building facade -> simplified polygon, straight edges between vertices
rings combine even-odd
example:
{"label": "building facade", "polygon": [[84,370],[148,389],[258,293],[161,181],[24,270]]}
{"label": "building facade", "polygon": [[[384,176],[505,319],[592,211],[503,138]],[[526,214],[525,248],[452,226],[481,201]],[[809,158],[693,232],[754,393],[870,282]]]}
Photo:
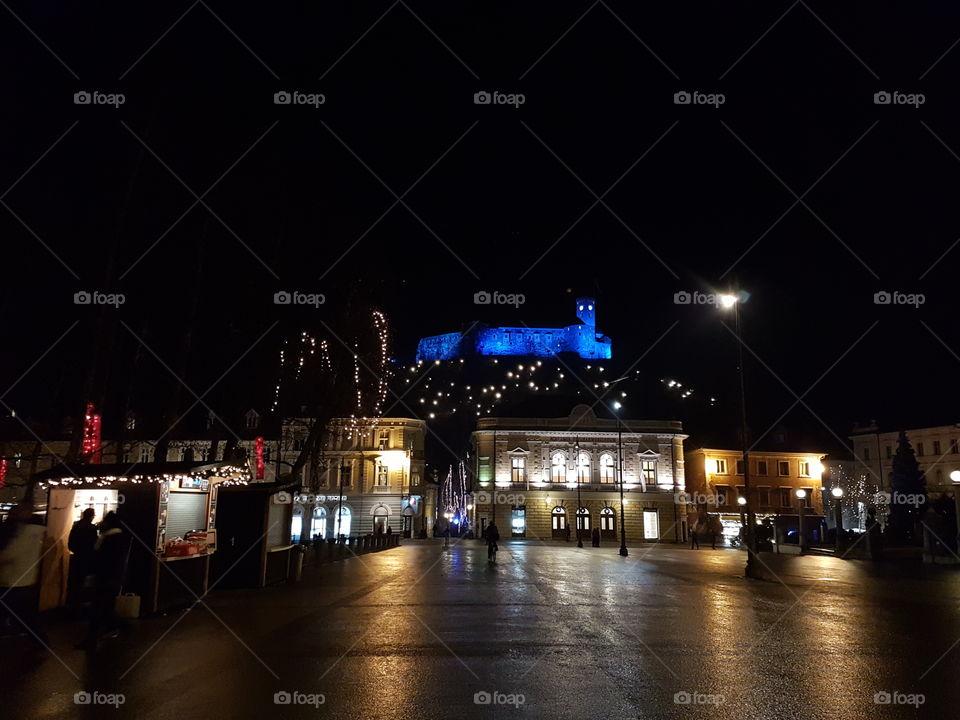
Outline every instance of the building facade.
{"label": "building facade", "polygon": [[[801,505],[805,515],[822,516],[824,507],[823,491],[824,453],[778,452],[750,451],[749,456],[751,489],[756,499],[753,511],[758,517],[799,515]],[[742,450],[701,448],[686,452],[686,475],[689,501],[698,512],[719,513],[725,529],[725,534],[734,534],[739,531],[740,517],[739,497],[745,496]],[[802,489],[807,493],[803,499],[798,498],[796,492]]]}
{"label": "building facade", "polygon": [[[951,494],[954,490],[950,475],[954,470],[960,470],[960,424],[905,430],[907,437],[915,452],[917,460],[926,480],[927,492]],[[897,447],[899,432],[879,432],[878,426],[856,427],[850,438],[858,467],[865,469],[870,475],[872,481],[886,491],[891,491],[892,463]]]}
{"label": "building facade", "polygon": [[494,520],[502,538],[576,539],[578,528],[587,543],[596,527],[604,544],[619,543],[621,519],[620,484],[622,479],[624,503],[622,508],[628,545],[644,542],[683,542],[686,537],[686,511],[683,505],[684,475],[683,435],[681,422],[599,419],[588,405],[577,405],[567,418],[480,418],[472,438],[474,451],[472,524],[479,534]]}
{"label": "building facade", "polygon": [[[425,480],[424,469],[425,422],[414,418],[385,418],[369,419],[339,418],[331,421],[324,436],[322,459],[313,477],[305,476],[302,492],[295,498],[292,534],[294,543],[303,537],[326,539],[339,535],[356,536],[390,531],[414,537],[432,532],[436,501],[436,487]],[[291,452],[299,452],[309,430],[307,423],[288,423],[285,432]]]}

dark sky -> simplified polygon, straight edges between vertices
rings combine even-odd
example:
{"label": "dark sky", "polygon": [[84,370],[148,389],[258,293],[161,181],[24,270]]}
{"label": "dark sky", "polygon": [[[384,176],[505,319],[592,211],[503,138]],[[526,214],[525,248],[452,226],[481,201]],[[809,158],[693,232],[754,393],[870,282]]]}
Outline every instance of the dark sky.
{"label": "dark sky", "polygon": [[[389,314],[397,355],[412,356],[419,336],[453,330],[474,318],[505,325],[567,325],[577,293],[597,296],[600,327],[614,338],[615,364],[640,369],[652,395],[664,375],[679,377],[735,408],[735,340],[712,307],[675,305],[674,293],[723,289],[736,279],[752,296],[743,308],[751,415],[755,433],[783,418],[802,437],[833,448],[857,420],[876,418],[888,429],[957,421],[960,340],[953,289],[960,249],[949,250],[960,235],[960,133],[957,129],[960,11],[944,4],[787,2],[624,3],[293,3],[244,9],[230,2],[47,4],[16,1],[0,12],[3,106],[0,148],[0,230],[6,263],[0,303],[6,331],[0,358],[5,403],[28,417],[60,412],[81,400],[81,378],[98,335],[95,309],[72,304],[77,290],[123,292],[127,302],[108,319],[116,332],[100,348],[110,362],[105,392],[118,403],[134,374],[133,403],[147,409],[163,397],[169,376],[154,352],[199,395],[246,353],[206,397],[215,407],[266,402],[282,337],[331,321],[349,297],[360,296]],[[320,310],[276,307],[271,298],[280,289],[325,293]],[[474,306],[472,294],[481,289],[524,293],[522,308]],[[320,108],[274,105],[274,92],[324,93]],[[474,105],[475,92],[524,93],[522,107]],[[120,108],[73,104],[77,91],[125,94]],[[920,308],[876,305],[874,292],[923,293]],[[675,92],[723,93],[720,108],[674,104]],[[921,107],[874,104],[879,91],[924,94]],[[630,414],[645,415],[644,384]]]}

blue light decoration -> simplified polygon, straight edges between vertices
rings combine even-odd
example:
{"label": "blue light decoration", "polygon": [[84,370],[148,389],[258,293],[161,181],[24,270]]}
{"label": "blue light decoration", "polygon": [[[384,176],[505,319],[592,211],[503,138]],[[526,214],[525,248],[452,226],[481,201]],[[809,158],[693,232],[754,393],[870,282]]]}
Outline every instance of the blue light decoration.
{"label": "blue light decoration", "polygon": [[593,298],[583,297],[576,300],[576,315],[581,323],[560,328],[492,327],[475,322],[468,331],[448,333],[422,338],[418,344],[417,361],[451,360],[470,356],[520,356],[551,357],[562,352],[573,352],[585,359],[610,359],[612,355],[612,339],[596,330],[596,303]]}

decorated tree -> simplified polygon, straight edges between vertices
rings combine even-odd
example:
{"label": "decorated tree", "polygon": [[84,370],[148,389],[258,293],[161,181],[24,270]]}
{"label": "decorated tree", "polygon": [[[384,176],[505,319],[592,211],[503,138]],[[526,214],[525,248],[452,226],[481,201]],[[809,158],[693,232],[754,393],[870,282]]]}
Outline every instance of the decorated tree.
{"label": "decorated tree", "polygon": [[919,511],[923,509],[926,499],[925,479],[917,461],[915,452],[910,443],[905,431],[900,431],[896,451],[892,463],[892,473],[890,507],[890,530],[896,540],[910,541],[915,538],[915,525],[919,518]]}

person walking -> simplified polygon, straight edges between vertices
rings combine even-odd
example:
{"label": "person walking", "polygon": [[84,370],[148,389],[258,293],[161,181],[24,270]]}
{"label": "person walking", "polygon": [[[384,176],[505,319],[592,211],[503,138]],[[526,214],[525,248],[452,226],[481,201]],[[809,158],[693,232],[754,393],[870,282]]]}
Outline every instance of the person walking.
{"label": "person walking", "polygon": [[104,518],[96,544],[93,563],[94,569],[93,597],[91,619],[86,637],[78,647],[90,651],[95,651],[103,635],[116,633],[118,626],[115,610],[115,601],[123,586],[130,549],[130,540],[124,531],[119,517],[116,512],[110,511]]}
{"label": "person walking", "polygon": [[691,529],[690,534],[691,545],[690,546],[691,549],[699,549],[698,533],[696,523]]}
{"label": "person walking", "polygon": [[498,550],[498,542],[500,538],[500,534],[495,522],[491,521],[484,532],[488,547],[488,562],[496,562],[496,554]]}
{"label": "person walking", "polygon": [[601,537],[599,528],[594,527],[592,531],[592,547],[600,547],[600,543]]}
{"label": "person walking", "polygon": [[34,646],[44,648],[47,643],[46,635],[39,623],[39,586],[40,564],[45,527],[37,522],[33,515],[32,486],[28,486],[24,498],[10,512],[7,520],[0,528],[0,625],[4,634],[18,634],[26,630]]}
{"label": "person walking", "polygon": [[96,512],[93,508],[87,508],[81,513],[81,518],[74,523],[68,536],[68,548],[71,553],[68,581],[68,604],[75,608],[79,607],[85,599],[84,589],[87,585],[86,578],[93,574],[93,563],[97,534],[97,529],[93,522]]}

